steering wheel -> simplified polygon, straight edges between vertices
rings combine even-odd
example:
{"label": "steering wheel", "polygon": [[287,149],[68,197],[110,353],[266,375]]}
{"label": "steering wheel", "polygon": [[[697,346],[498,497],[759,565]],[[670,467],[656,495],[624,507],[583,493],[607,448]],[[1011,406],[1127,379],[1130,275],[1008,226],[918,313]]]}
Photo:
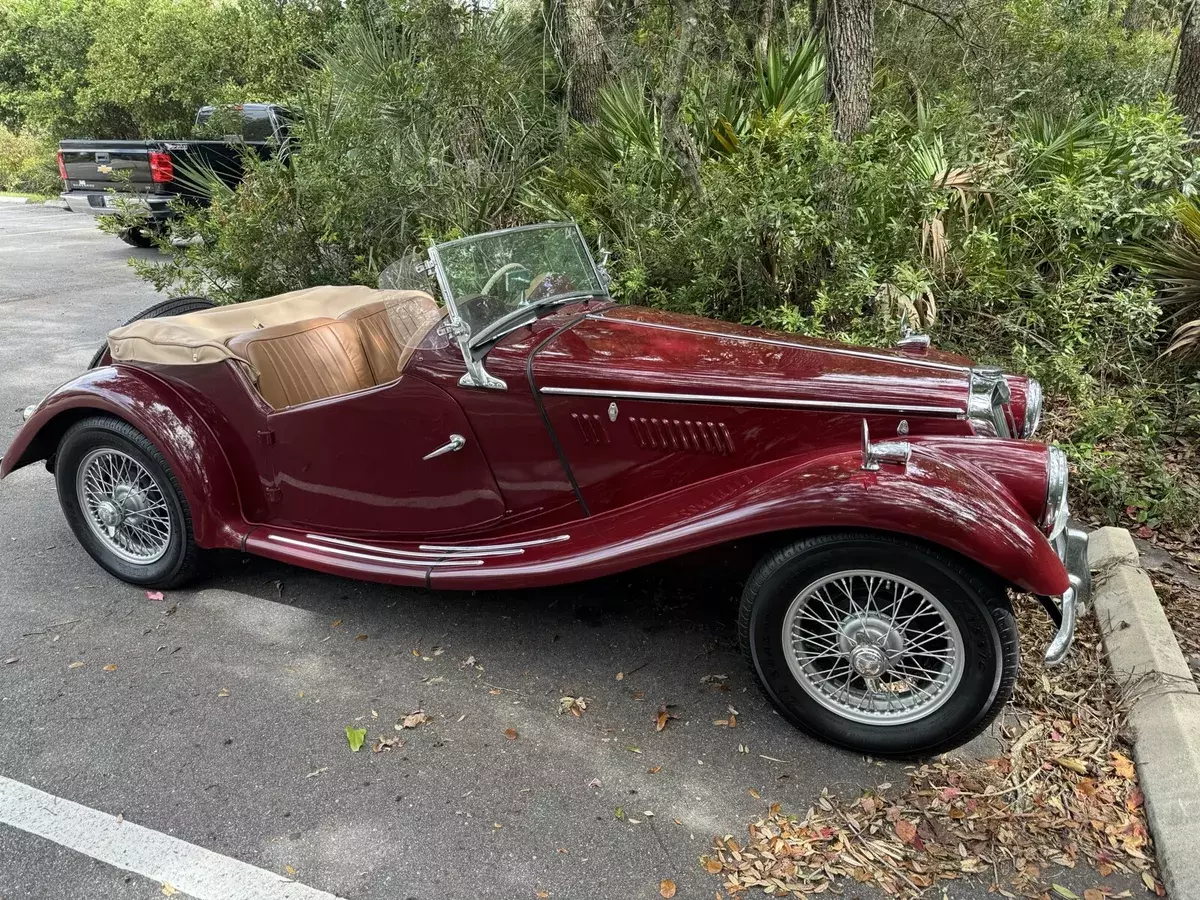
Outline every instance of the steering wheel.
{"label": "steering wheel", "polygon": [[516,262],[512,262],[502,266],[494,272],[484,285],[480,293],[486,295],[490,295],[497,281],[508,273],[519,269],[528,273],[529,270],[523,265]]}

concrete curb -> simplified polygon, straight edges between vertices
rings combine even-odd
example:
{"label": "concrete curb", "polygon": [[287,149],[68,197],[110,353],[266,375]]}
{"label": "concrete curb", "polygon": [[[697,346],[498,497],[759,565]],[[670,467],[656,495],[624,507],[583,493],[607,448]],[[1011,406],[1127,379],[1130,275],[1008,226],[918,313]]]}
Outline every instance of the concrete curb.
{"label": "concrete curb", "polygon": [[1109,527],[1092,533],[1088,557],[1094,576],[1093,606],[1110,664],[1118,681],[1134,735],[1134,755],[1161,871],[1169,897],[1200,898],[1200,758],[1200,694],[1147,573],[1141,569],[1137,550],[1128,531]]}

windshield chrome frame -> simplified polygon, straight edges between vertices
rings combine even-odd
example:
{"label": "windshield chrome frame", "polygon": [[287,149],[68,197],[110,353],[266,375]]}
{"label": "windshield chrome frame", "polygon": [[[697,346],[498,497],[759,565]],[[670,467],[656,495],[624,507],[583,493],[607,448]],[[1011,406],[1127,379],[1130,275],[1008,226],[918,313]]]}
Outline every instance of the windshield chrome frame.
{"label": "windshield chrome frame", "polygon": [[579,291],[548,298],[528,306],[519,308],[509,315],[496,320],[474,337],[493,340],[504,335],[494,331],[509,318],[520,318],[516,314],[526,310],[534,310],[549,303],[598,296],[608,296],[605,280],[577,223],[569,221],[542,223],[495,230],[461,238],[439,244],[430,244],[428,256],[448,313],[448,331],[458,345],[466,366],[466,371],[459,381],[460,386],[505,390],[508,386],[504,381],[489,374],[485,369],[482,358],[475,358],[470,328],[459,313],[438,250],[499,235],[557,228],[574,228],[594,275],[596,284],[600,285],[600,291]]}

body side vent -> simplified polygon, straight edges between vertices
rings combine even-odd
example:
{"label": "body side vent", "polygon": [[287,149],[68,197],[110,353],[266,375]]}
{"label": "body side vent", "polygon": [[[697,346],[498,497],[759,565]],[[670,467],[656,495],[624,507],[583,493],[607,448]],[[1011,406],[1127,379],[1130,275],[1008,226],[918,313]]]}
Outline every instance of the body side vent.
{"label": "body side vent", "polygon": [[717,455],[728,455],[735,450],[729,430],[723,422],[708,422],[685,420],[631,417],[629,421],[635,437],[640,447],[668,452],[699,452]]}

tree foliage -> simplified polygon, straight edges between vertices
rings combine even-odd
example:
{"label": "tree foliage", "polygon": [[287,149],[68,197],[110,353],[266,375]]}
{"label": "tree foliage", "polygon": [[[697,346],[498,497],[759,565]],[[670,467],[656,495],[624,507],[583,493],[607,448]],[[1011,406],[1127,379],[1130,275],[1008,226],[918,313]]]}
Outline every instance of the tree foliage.
{"label": "tree foliage", "polygon": [[[1083,474],[1092,510],[1111,518],[1189,527],[1200,508],[1190,444],[1200,433],[1200,384],[1188,362],[1162,356],[1172,321],[1161,313],[1159,286],[1171,287],[1163,247],[1195,267],[1196,238],[1178,212],[1198,181],[1184,121],[1171,97],[1181,9],[1155,1],[1118,5],[1086,0],[889,0],[784,5],[756,0],[559,0],[488,8],[439,0],[362,0],[348,3],[176,0],[0,0],[0,12],[16,30],[0,29],[0,119],[54,133],[137,133],[185,126],[197,103],[256,98],[288,102],[302,111],[288,161],[247,161],[247,181],[235,191],[213,185],[211,208],[183,210],[175,230],[199,236],[141,271],[158,286],[236,301],[319,283],[374,283],[383,267],[430,240],[552,217],[575,217],[591,239],[612,252],[613,292],[621,300],[868,343],[892,342],[901,314],[929,328],[939,345],[1036,375],[1062,404],[1049,420]],[[848,111],[828,95],[831,9],[874,10],[869,94]],[[112,15],[85,28],[78,11],[101,3]]]}

